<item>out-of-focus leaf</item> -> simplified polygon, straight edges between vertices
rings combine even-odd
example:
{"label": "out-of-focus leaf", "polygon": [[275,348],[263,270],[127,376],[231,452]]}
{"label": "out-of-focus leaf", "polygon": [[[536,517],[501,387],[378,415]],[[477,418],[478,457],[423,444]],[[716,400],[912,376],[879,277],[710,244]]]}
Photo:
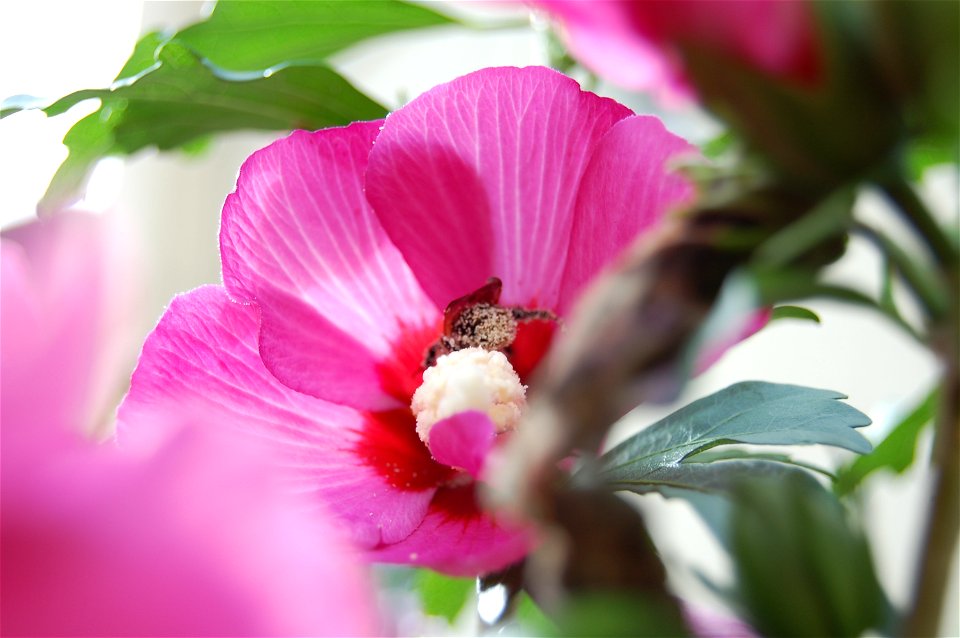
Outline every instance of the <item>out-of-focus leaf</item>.
{"label": "out-of-focus leaf", "polygon": [[858,458],[848,467],[840,472],[835,487],[836,494],[845,495],[854,489],[871,473],[880,469],[887,469],[899,474],[912,465],[914,458],[917,440],[925,425],[931,423],[935,417],[939,394],[934,390],[902,420],[870,454]]}
{"label": "out-of-focus leaf", "polygon": [[449,24],[452,20],[423,6],[390,0],[324,0],[250,1],[220,0],[209,19],[188,27],[177,34],[176,38],[221,68],[236,71],[262,70],[282,64],[318,63],[329,55],[366,38],[398,31]]}
{"label": "out-of-focus leaf", "polygon": [[880,629],[890,622],[891,609],[876,577],[867,541],[862,532],[850,523],[843,508],[833,495],[808,476],[794,474],[781,481],[746,481],[737,488],[731,519],[732,533],[732,552],[736,573],[737,603],[747,611],[749,622],[764,636],[858,636],[868,629]]}
{"label": "out-of-focus leaf", "polygon": [[691,403],[631,437],[603,455],[600,460],[600,473],[603,480],[614,484],[642,481],[652,473],[677,464],[689,455],[726,443],[740,443],[777,445],[822,444],[841,447],[860,453],[870,452],[871,447],[868,441],[853,429],[870,424],[870,418],[839,400],[846,397],[833,391],[755,381],[735,384],[719,392]]}
{"label": "out-of-focus leaf", "polygon": [[551,635],[557,632],[558,628],[533,600],[527,592],[523,591],[518,596],[515,615],[522,628],[533,635]]}
{"label": "out-of-focus leaf", "polygon": [[452,624],[475,589],[475,582],[471,579],[453,578],[428,570],[420,570],[416,579],[416,585],[422,601],[424,612],[430,615],[443,617]]}
{"label": "out-of-focus leaf", "polygon": [[170,42],[161,49],[158,67],[140,76],[135,82],[111,89],[79,91],[63,98],[43,110],[49,115],[56,115],[87,99],[98,98],[103,102],[100,110],[79,122],[63,139],[71,153],[54,178],[41,204],[40,209],[56,209],[68,203],[80,187],[95,162],[106,155],[130,154],[151,145],[163,150],[183,146],[212,133],[236,130],[288,130],[296,128],[313,129],[384,117],[385,109],[358,91],[344,79],[326,66],[291,66],[260,78],[241,82],[224,79],[216,69],[205,64],[192,52],[176,42]]}
{"label": "out-of-focus leaf", "polygon": [[797,460],[786,454],[770,452],[760,452],[737,446],[712,448],[706,451],[688,456],[684,459],[683,463],[714,463],[720,461],[744,460],[751,461],[768,461],[792,466],[815,472],[831,479],[835,478],[832,473],[819,466]]}
{"label": "out-of-focus leaf", "polygon": [[555,632],[545,634],[549,636],[578,636],[639,638],[644,637],[657,638],[690,635],[681,619],[665,611],[655,600],[648,600],[641,596],[610,592],[575,596],[565,604],[561,613],[552,619],[557,627]]}
{"label": "out-of-focus leaf", "polygon": [[[828,244],[830,239],[844,236],[852,221],[852,212],[855,196],[854,188],[838,190],[824,199],[808,213],[773,235],[757,249],[754,255],[754,262],[769,267],[780,267],[796,261]],[[837,252],[836,257],[843,253],[842,248]]]}
{"label": "out-of-focus leaf", "polygon": [[913,180],[919,182],[927,170],[936,166],[948,164],[956,164],[960,159],[957,153],[957,148],[946,145],[930,143],[920,140],[907,148],[905,160],[909,177]]}
{"label": "out-of-focus leaf", "polygon": [[761,71],[744,62],[739,56],[722,54],[707,41],[691,39],[680,46],[685,68],[704,105],[719,117],[743,139],[746,151],[761,155],[785,183],[792,183],[800,190],[826,192],[851,179],[857,178],[886,159],[902,140],[905,131],[896,106],[885,99],[886,93],[877,83],[875,73],[866,64],[862,47],[863,3],[823,2],[808,4],[814,17],[821,71],[816,81],[806,86]]}
{"label": "out-of-focus leaf", "polygon": [[701,145],[701,152],[708,158],[714,159],[719,157],[735,146],[737,139],[732,132],[728,130],[714,137]]}
{"label": "out-of-focus leaf", "polygon": [[78,121],[66,134],[63,141],[68,148],[68,156],[56,171],[38,208],[49,211],[56,210],[73,201],[78,193],[82,190],[91,170],[98,160],[110,153],[114,144],[112,130],[114,119],[120,116],[120,111],[107,111],[101,109]]}
{"label": "out-of-focus leaf", "polygon": [[881,2],[864,4],[869,29],[868,35],[880,73],[892,96],[904,109],[903,117],[913,135],[925,144],[951,153],[955,158],[960,140],[960,31],[956,28],[960,18],[960,5],[955,2]]}
{"label": "out-of-focus leaf", "polygon": [[811,310],[800,306],[790,305],[774,306],[770,316],[770,321],[774,321],[784,319],[793,319],[807,321],[811,321],[819,324],[821,321],[819,316]]}
{"label": "out-of-focus leaf", "polygon": [[[76,124],[64,140],[70,155],[57,171],[40,205],[40,211],[58,208],[77,198],[95,162],[106,155],[127,154],[151,145],[163,150],[186,146],[187,152],[202,147],[202,136],[239,129],[284,130],[333,126],[383,116],[386,111],[325,65],[325,57],[369,37],[397,31],[454,23],[451,19],[422,6],[392,0],[314,1],[267,2],[225,0],[218,2],[210,18],[176,33],[151,32],[142,37],[111,88],[79,91],[45,107],[47,115],[58,115],[82,100],[99,98],[103,104],[98,112]],[[44,101],[18,95],[3,101],[0,118],[27,108],[44,108]]]}

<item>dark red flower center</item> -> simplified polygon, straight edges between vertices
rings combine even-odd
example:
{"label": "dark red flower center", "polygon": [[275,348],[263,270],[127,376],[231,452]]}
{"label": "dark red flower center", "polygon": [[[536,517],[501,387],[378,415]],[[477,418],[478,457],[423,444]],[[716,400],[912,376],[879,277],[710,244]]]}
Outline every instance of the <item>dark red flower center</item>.
{"label": "dark red flower center", "polygon": [[[466,296],[452,301],[445,310],[443,325],[405,329],[394,345],[391,356],[380,363],[379,370],[382,387],[405,406],[409,405],[415,391],[423,383],[423,372],[440,356],[461,348],[476,347],[503,351],[524,385],[528,385],[535,370],[550,346],[557,328],[557,316],[546,310],[499,306],[500,280],[492,279],[485,286]],[[406,490],[421,490],[450,483],[458,475],[458,471],[435,461],[416,433],[416,420],[412,411],[405,407],[392,410],[367,413],[358,453],[393,487]]]}

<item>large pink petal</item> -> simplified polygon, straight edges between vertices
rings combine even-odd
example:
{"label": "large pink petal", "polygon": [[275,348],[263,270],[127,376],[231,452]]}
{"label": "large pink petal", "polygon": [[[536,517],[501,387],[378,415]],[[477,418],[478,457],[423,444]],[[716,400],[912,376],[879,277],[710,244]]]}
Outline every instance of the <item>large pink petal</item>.
{"label": "large pink petal", "polygon": [[560,303],[561,312],[567,310],[590,280],[645,231],[659,222],[666,212],[689,201],[693,194],[693,188],[683,177],[669,170],[669,160],[694,149],[687,141],[668,132],[656,117],[636,116],[618,122],[600,142],[585,172],[578,197]]}
{"label": "large pink petal", "polygon": [[552,306],[557,299],[579,181],[596,144],[614,123],[630,115],[628,108],[580,89],[574,81],[548,68],[489,68],[462,77],[427,92],[388,117],[371,154],[366,181],[367,195],[384,227],[431,298],[441,306],[482,286],[491,275],[503,279],[502,303]]}
{"label": "large pink petal", "polygon": [[[219,436],[207,427],[181,430],[147,460],[127,459],[114,448],[77,447],[69,454],[48,452],[12,476],[4,471],[1,558],[3,635],[120,636],[239,635],[375,635],[378,629],[369,585],[358,559],[329,522],[308,513],[300,502],[272,481],[260,447],[236,437]],[[34,427],[36,423],[3,421],[3,431]]]}
{"label": "large pink petal", "polygon": [[126,276],[137,268],[125,260],[116,216],[65,212],[3,231],[0,241],[0,334],[0,382],[3,386],[0,413],[3,422],[25,420],[36,424],[27,438],[20,442],[21,431],[12,431],[4,437],[3,460],[18,463],[21,456],[13,450],[21,444],[51,446],[54,440],[70,441],[69,431],[93,433],[107,412],[106,401],[114,401],[127,364],[122,347],[129,331],[130,289],[126,284]]}
{"label": "large pink petal", "polygon": [[223,288],[208,285],[176,298],[146,342],[128,395],[119,409],[118,438],[121,444],[140,446],[142,440],[164,435],[149,425],[166,415],[187,414],[200,423],[245,431],[280,448],[285,462],[284,474],[298,491],[309,492],[350,528],[355,543],[365,547],[402,540],[421,522],[435,488],[426,482],[411,486],[397,484],[384,467],[368,462],[366,451],[392,432],[375,429],[366,414],[297,392],[280,383],[264,366],[257,351],[258,307],[231,301]]}
{"label": "large pink petal", "polygon": [[378,548],[370,553],[375,560],[428,567],[451,575],[462,576],[475,576],[499,570],[523,558],[532,547],[533,539],[530,531],[495,520],[490,513],[481,511],[475,500],[475,484],[454,488],[443,488],[438,491],[423,522],[417,530],[402,542]]}
{"label": "large pink petal", "polygon": [[362,178],[373,142],[382,122],[363,122],[346,127],[311,132],[297,131],[252,155],[242,167],[236,191],[227,198],[222,214],[221,249],[225,287],[235,298],[257,302],[263,311],[260,351],[266,365],[281,381],[293,388],[324,399],[365,409],[395,408],[401,402],[387,390],[377,365],[388,357],[405,332],[437,323],[438,310],[424,295],[396,248],[392,245],[363,197]]}

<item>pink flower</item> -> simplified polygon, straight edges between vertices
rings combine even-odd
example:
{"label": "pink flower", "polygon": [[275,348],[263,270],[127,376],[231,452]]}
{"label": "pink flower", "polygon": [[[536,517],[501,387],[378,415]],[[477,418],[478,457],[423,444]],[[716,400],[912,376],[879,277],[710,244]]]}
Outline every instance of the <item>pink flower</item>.
{"label": "pink flower", "polygon": [[173,413],[164,414],[165,440],[138,441],[123,452],[111,445],[98,446],[78,435],[86,423],[94,373],[101,367],[112,336],[100,329],[109,313],[101,284],[125,264],[106,259],[112,226],[108,219],[65,212],[3,234],[0,255],[2,262],[2,453],[0,567],[2,630],[5,635],[341,635],[378,632],[364,576],[349,549],[326,523],[276,484],[265,450],[223,430],[189,427]]}
{"label": "pink flower", "polygon": [[543,7],[559,21],[572,54],[594,72],[626,88],[656,91],[667,97],[689,93],[690,88],[684,74],[682,48],[689,47],[707,55],[719,55],[739,61],[767,73],[804,85],[814,83],[820,71],[811,5],[799,0],[580,0],[538,0],[532,4]]}
{"label": "pink flower", "polygon": [[482,70],[433,89],[381,121],[313,132],[298,131],[249,157],[222,212],[221,243],[224,287],[208,286],[176,298],[145,345],[129,394],[120,410],[121,430],[134,430],[137,417],[187,408],[276,444],[284,453],[291,483],[335,513],[374,560],[427,566],[453,574],[472,575],[496,570],[521,558],[530,549],[530,534],[478,508],[476,483],[483,478],[486,453],[508,436],[524,406],[524,390],[559,326],[585,284],[669,209],[691,197],[690,186],[666,170],[667,159],[690,148],[653,118],[636,116],[618,103],[582,91],[572,80],[545,68]]}

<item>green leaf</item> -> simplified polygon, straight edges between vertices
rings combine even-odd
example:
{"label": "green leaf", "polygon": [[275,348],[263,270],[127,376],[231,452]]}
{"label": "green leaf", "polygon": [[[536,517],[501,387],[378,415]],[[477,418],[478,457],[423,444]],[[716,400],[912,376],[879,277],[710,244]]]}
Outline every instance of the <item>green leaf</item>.
{"label": "green leaf", "polygon": [[701,145],[701,151],[705,157],[712,159],[718,158],[733,148],[734,148],[738,140],[732,131],[726,130]]}
{"label": "green leaf", "polygon": [[127,80],[148,70],[158,62],[158,56],[162,45],[169,41],[170,36],[155,30],[143,36],[136,44],[133,52],[117,76],[115,81]]}
{"label": "green leaf", "polygon": [[870,424],[870,419],[854,408],[837,400],[846,396],[832,391],[754,381],[735,384],[719,392],[691,403],[631,437],[602,456],[600,472],[603,479],[613,483],[624,483],[637,481],[662,468],[680,463],[686,457],[722,444],[737,443],[776,445],[822,444],[841,447],[860,453],[870,452],[871,447],[868,441],[853,429]]}
{"label": "green leaf", "polygon": [[[844,236],[852,222],[852,213],[856,190],[852,188],[844,188],[836,191],[824,199],[809,212],[773,235],[757,248],[753,258],[754,263],[761,264],[766,267],[781,267],[796,261],[830,243],[829,240]],[[840,257],[841,251],[835,257]]]}
{"label": "green leaf", "polygon": [[78,91],[59,100],[43,110],[49,115],[56,115],[87,99],[98,98],[103,102],[100,110],[79,122],[63,139],[69,150],[68,158],[58,171],[40,205],[41,209],[55,209],[67,204],[82,185],[95,162],[106,155],[131,154],[150,145],[165,150],[188,145],[212,133],[239,130],[288,130],[296,128],[313,129],[384,117],[385,109],[365,96],[327,66],[290,66],[264,77],[241,82],[225,79],[219,70],[203,63],[194,53],[175,41],[162,47],[157,68],[142,75],[134,82],[111,89]]}
{"label": "green leaf", "polygon": [[684,459],[683,463],[713,463],[718,461],[741,460],[768,461],[792,466],[815,472],[831,479],[836,478],[833,474],[822,467],[808,463],[799,461],[786,454],[767,452],[759,452],[737,446],[715,448],[691,455]]}
{"label": "green leaf", "polygon": [[518,594],[515,615],[522,628],[536,635],[552,635],[557,633],[558,629],[552,621],[534,601],[526,591],[522,591]]}
{"label": "green leaf", "polygon": [[[392,0],[314,1],[273,2],[221,0],[209,18],[176,34],[153,32],[142,37],[111,88],[78,91],[44,108],[48,116],[59,115],[84,99],[101,99],[101,110],[78,123],[63,140],[70,154],[53,179],[38,208],[57,209],[76,199],[96,161],[107,155],[129,154],[151,145],[163,150],[186,146],[188,152],[202,147],[202,138],[211,134],[247,129],[284,131],[296,128],[320,128],[382,117],[386,111],[325,65],[326,56],[367,38],[396,31],[454,23],[451,19],[425,7]],[[28,108],[43,108],[44,103],[26,95],[3,100],[0,118]]]}
{"label": "green leaf", "polygon": [[445,618],[449,623],[453,623],[467,601],[475,590],[476,585],[474,579],[466,579],[449,577],[429,570],[420,570],[416,579],[416,584],[426,614]]}
{"label": "green leaf", "polygon": [[367,38],[392,32],[454,23],[451,19],[425,7],[391,0],[361,0],[260,1],[219,0],[209,19],[186,28],[175,37],[221,68],[236,71],[262,70],[280,65],[320,62],[331,54]]}
{"label": "green leaf", "polygon": [[732,557],[735,565],[737,603],[747,611],[747,619],[761,636],[858,636],[868,629],[880,629],[891,621],[891,608],[877,580],[866,537],[851,523],[838,500],[809,476],[796,474],[779,481],[745,481],[737,489],[731,518],[732,534]]}
{"label": "green leaf", "polygon": [[111,112],[101,109],[79,120],[65,135],[63,142],[69,149],[68,156],[55,173],[39,207],[42,210],[56,210],[73,201],[84,186],[91,170],[98,160],[110,153],[114,142],[112,132]]}
{"label": "green leaf", "polygon": [[616,479],[607,478],[607,483],[612,489],[625,490],[640,494],[651,493],[663,493],[665,489],[678,489],[715,494],[729,494],[740,481],[753,478],[781,479],[789,474],[802,471],[786,463],[760,459],[744,459],[742,460],[719,460],[711,462],[685,462],[660,466],[645,472],[627,475],[622,471]]}
{"label": "green leaf", "polygon": [[674,615],[654,598],[647,598],[639,594],[604,592],[573,596],[565,602],[561,612],[552,618],[558,630],[544,633],[548,636],[577,636],[639,638],[643,637],[658,638],[690,635],[681,618]]}
{"label": "green leaf", "polygon": [[792,305],[775,306],[771,312],[770,321],[785,319],[794,319],[808,321],[820,324],[820,318],[815,312],[803,307]]}
{"label": "green leaf", "polygon": [[857,458],[852,464],[840,472],[834,488],[838,495],[844,495],[854,490],[868,475],[877,470],[887,469],[899,474],[912,465],[918,438],[924,427],[933,421],[936,413],[939,395],[935,389],[900,422],[870,454]]}
{"label": "green leaf", "polygon": [[921,138],[908,145],[905,156],[905,162],[909,177],[914,181],[920,182],[928,169],[941,165],[958,163],[957,147],[943,144],[938,144]]}

